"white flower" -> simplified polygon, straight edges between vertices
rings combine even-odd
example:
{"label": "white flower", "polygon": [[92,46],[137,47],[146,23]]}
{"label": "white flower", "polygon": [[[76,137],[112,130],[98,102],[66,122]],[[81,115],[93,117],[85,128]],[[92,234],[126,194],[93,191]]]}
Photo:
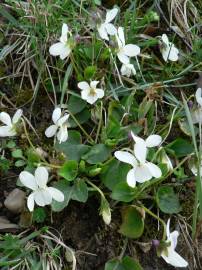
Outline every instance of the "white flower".
{"label": "white flower", "polygon": [[116,16],[118,12],[118,8],[115,8],[111,10],[108,10],[106,14],[106,18],[105,21],[98,25],[97,26],[98,31],[101,38],[105,40],[109,40],[108,34],[109,35],[114,35],[118,32],[117,31],[115,27],[111,22]]}
{"label": "white flower", "polygon": [[33,212],[34,207],[34,203],[35,203],[40,206],[43,206],[51,204],[52,200],[53,199],[59,202],[65,201],[64,200],[64,194],[59,190],[55,188],[51,187],[47,187],[48,177],[48,172],[46,168],[44,167],[39,167],[35,170],[35,174],[33,175],[30,173],[26,171],[21,172],[19,176],[19,178],[22,184],[33,191],[28,197],[27,204],[28,209]]}
{"label": "white flower", "polygon": [[202,89],[200,88],[198,88],[195,95],[196,100],[200,107],[201,106],[202,108]]}
{"label": "white flower", "polygon": [[52,137],[56,134],[57,134],[57,138],[59,142],[59,143],[64,142],[68,139],[68,130],[67,130],[69,114],[64,114],[62,117],[62,112],[60,108],[55,108],[52,115],[52,120],[54,124],[55,125],[52,125],[46,129],[45,134],[48,138]]}
{"label": "white flower", "polygon": [[130,77],[132,75],[136,75],[136,71],[134,67],[134,65],[129,63],[130,64],[123,64],[121,68],[121,74],[124,76]]}
{"label": "white flower", "polygon": [[[61,58],[62,60],[69,56],[72,50],[72,42],[71,37],[72,35],[68,28],[67,24],[64,23],[62,27],[62,33],[60,38],[60,42],[58,42],[52,45],[49,49],[49,53],[54,56],[60,56],[60,60]],[[69,34],[69,38],[68,36]]]}
{"label": "white flower", "polygon": [[161,38],[162,44],[161,52],[164,60],[165,61],[167,62],[168,60],[173,61],[177,61],[179,57],[178,58],[179,51],[171,41],[170,43],[166,34],[163,34]]}
{"label": "white flower", "polygon": [[121,63],[122,62],[124,64],[129,64],[130,60],[129,57],[134,57],[140,54],[140,47],[136,46],[138,45],[129,44],[125,45],[125,40],[123,27],[119,27],[118,30],[118,34],[116,35],[116,39],[118,44],[118,48],[117,55]]}
{"label": "white flower", "polygon": [[90,86],[87,82],[83,81],[78,83],[78,87],[82,90],[81,93],[81,95],[82,99],[86,100],[88,103],[92,104],[96,102],[96,101],[104,96],[104,90],[100,88],[97,88],[97,83],[98,85],[99,81],[91,81],[90,84]]}
{"label": "white flower", "polygon": [[158,145],[159,143],[159,137],[161,136],[156,135],[152,135],[148,137],[146,141],[136,136],[131,132],[132,135],[136,143],[135,142],[133,154],[130,153],[126,151],[116,151],[114,154],[117,159],[121,161],[129,164],[132,165],[133,169],[129,170],[128,174],[127,175],[127,182],[129,186],[134,187],[136,186],[136,182],[142,183],[149,180],[153,177],[157,178],[161,177],[162,174],[160,168],[151,162],[146,161],[147,149],[147,147],[153,147]]}
{"label": "white flower", "polygon": [[0,115],[0,121],[6,125],[0,127],[0,137],[14,136],[17,135],[16,128],[16,126],[21,117],[23,112],[22,111],[21,109],[18,109],[14,115],[12,119],[11,118],[8,113],[4,112],[1,112]]}
{"label": "white flower", "polygon": [[179,232],[177,231],[172,231],[174,232],[170,233],[170,218],[167,223],[167,236],[166,243],[170,243],[170,247],[169,245],[161,254],[161,257],[169,264],[170,264],[175,267],[187,267],[188,265],[187,261],[184,260],[175,250],[175,249],[177,245],[177,239],[179,235]]}

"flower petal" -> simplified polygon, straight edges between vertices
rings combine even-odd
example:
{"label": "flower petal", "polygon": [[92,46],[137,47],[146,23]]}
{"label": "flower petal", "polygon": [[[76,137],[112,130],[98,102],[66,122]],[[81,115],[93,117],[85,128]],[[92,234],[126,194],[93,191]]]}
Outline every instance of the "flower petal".
{"label": "flower petal", "polygon": [[55,108],[52,114],[52,121],[55,123],[53,124],[57,124],[57,122],[61,116],[62,112],[61,113],[61,108]]}
{"label": "flower petal", "polygon": [[117,56],[121,63],[126,64],[128,64],[130,61],[128,56],[126,55],[125,54],[123,51],[121,51],[117,53]]}
{"label": "flower petal", "polygon": [[97,85],[99,82],[100,81],[91,81],[90,83],[90,87],[94,89],[96,89]]}
{"label": "flower petal", "polygon": [[60,39],[60,41],[64,43],[67,42],[67,35],[69,31],[67,24],[63,23],[62,28],[62,33]]}
{"label": "flower petal", "polygon": [[42,167],[38,167],[35,171],[35,178],[37,183],[40,188],[45,188],[47,184],[48,180],[48,170],[44,167],[40,166]]}
{"label": "flower petal", "polygon": [[134,146],[134,152],[135,156],[139,161],[142,164],[144,164],[146,159],[147,149],[146,144],[144,140],[140,138],[139,137],[137,141],[136,139],[136,142]]}
{"label": "flower petal", "polygon": [[169,56],[168,57],[170,61],[177,61],[179,57],[179,55],[178,57],[179,51],[174,45],[173,43],[170,47]]}
{"label": "flower petal", "polygon": [[135,158],[131,153],[124,151],[116,151],[114,154],[114,155],[118,160],[122,162],[127,163],[133,166],[133,167],[137,165],[137,162]]}
{"label": "flower petal", "polygon": [[169,40],[166,34],[163,34],[161,37],[161,39],[165,45],[169,45]]}
{"label": "flower petal", "polygon": [[88,95],[86,99],[87,102],[92,105],[93,104],[97,101],[98,97],[97,95]]}
{"label": "flower petal", "polygon": [[177,231],[172,231],[174,232],[170,233],[170,238],[169,239],[171,242],[171,246],[174,250],[175,249],[177,245],[177,241],[179,234],[179,232]]}
{"label": "flower petal", "polygon": [[146,165],[148,168],[150,172],[153,177],[158,178],[162,176],[162,173],[160,168],[156,165],[150,162],[147,162]]}
{"label": "flower petal", "polygon": [[198,88],[195,95],[196,100],[199,105],[202,106],[202,89],[200,88]]}
{"label": "flower petal", "polygon": [[127,56],[132,57],[136,56],[140,54],[140,47],[136,45],[130,44],[128,44],[124,46],[124,52]]}
{"label": "flower petal", "polygon": [[78,87],[82,90],[89,90],[90,88],[90,86],[87,82],[83,81],[78,83]]}
{"label": "flower petal", "polygon": [[52,45],[51,46],[49,49],[49,53],[53,56],[57,56],[61,54],[61,53],[64,49],[65,45],[63,43],[59,42],[56,43]]}
{"label": "flower petal", "polygon": [[59,130],[57,134],[57,138],[59,142],[59,143],[64,142],[68,139],[68,136],[67,125],[62,125]]}
{"label": "flower petal", "polygon": [[154,147],[160,145],[160,144],[162,140],[161,136],[157,135],[151,135],[146,139],[145,143],[146,141],[146,146],[149,147]]}
{"label": "flower petal", "polygon": [[104,90],[99,88],[96,89],[96,94],[98,98],[103,98],[104,94]]}
{"label": "flower petal", "polygon": [[62,49],[60,55],[60,59],[63,60],[69,56],[71,52],[71,48],[67,45],[65,45]]}
{"label": "flower petal", "polygon": [[102,24],[98,26],[97,29],[99,34],[101,38],[108,41],[109,39],[107,31],[105,27],[105,24]]}
{"label": "flower petal", "polygon": [[105,26],[105,28],[108,34],[111,35],[116,35],[117,34],[117,30],[115,26],[114,25],[110,23],[106,23]]}
{"label": "flower petal", "polygon": [[69,114],[65,114],[64,116],[59,119],[57,123],[59,125],[57,126],[62,126],[63,125],[67,122],[70,115]]}
{"label": "flower petal", "polygon": [[27,206],[30,212],[32,212],[34,209],[34,192],[32,192],[28,197],[27,202]]}
{"label": "flower petal", "polygon": [[23,112],[22,109],[18,109],[14,115],[12,119],[12,123],[15,124],[19,121],[21,117]]}
{"label": "flower petal", "polygon": [[151,179],[152,177],[151,173],[150,172],[147,167],[148,166],[142,165],[138,166],[137,166],[135,170],[135,178],[137,182],[142,183]]}
{"label": "flower petal", "polygon": [[31,189],[35,191],[36,189],[37,191],[38,186],[35,178],[32,174],[26,171],[22,171],[19,176],[19,178],[22,184],[26,187]]}
{"label": "flower petal", "polygon": [[48,205],[52,202],[52,198],[49,192],[47,191],[49,190],[38,190],[34,192],[34,197],[36,204],[43,207],[43,206]]}
{"label": "flower petal", "polygon": [[130,77],[133,73],[134,76],[136,73],[136,71],[133,64],[123,64],[121,68],[121,74],[124,76]]}
{"label": "flower petal", "polygon": [[83,100],[87,100],[88,96],[90,92],[89,88],[88,90],[82,90],[81,92],[81,96]]}
{"label": "flower petal", "polygon": [[124,31],[123,27],[118,27],[118,37],[121,42],[123,48],[125,46],[125,42]]}
{"label": "flower petal", "polygon": [[53,199],[59,202],[65,201],[64,200],[64,195],[61,191],[57,189],[52,187],[49,187],[47,188],[49,192]]}
{"label": "flower petal", "polygon": [[11,119],[8,113],[4,112],[1,112],[0,115],[0,121],[6,125],[9,126],[13,125],[12,124]]}
{"label": "flower petal", "polygon": [[12,127],[8,126],[1,126],[0,129],[0,137],[4,137],[15,136],[17,133],[16,132]]}
{"label": "flower petal", "polygon": [[52,125],[46,129],[45,132],[46,137],[51,138],[49,137],[53,137],[56,133],[58,128],[56,125]]}
{"label": "flower petal", "polygon": [[135,170],[136,169],[133,169],[129,170],[129,171],[127,175],[127,182],[130,187],[134,188],[136,185]]}
{"label": "flower petal", "polygon": [[188,265],[187,261],[182,258],[178,253],[173,250],[169,248],[168,249],[168,256],[167,256],[163,254],[161,255],[164,260],[169,264],[175,267],[187,267]]}
{"label": "flower petal", "polygon": [[108,23],[112,21],[116,16],[119,10],[117,9],[119,8],[113,8],[112,10],[108,10],[106,14],[106,18],[105,22]]}

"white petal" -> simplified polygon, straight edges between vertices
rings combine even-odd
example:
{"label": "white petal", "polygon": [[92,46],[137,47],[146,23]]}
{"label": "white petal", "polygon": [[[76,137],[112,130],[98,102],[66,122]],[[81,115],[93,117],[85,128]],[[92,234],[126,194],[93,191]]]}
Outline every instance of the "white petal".
{"label": "white petal", "polygon": [[101,25],[97,27],[98,32],[101,38],[108,41],[109,39],[107,31],[105,27],[105,24],[101,24]]}
{"label": "white petal", "polygon": [[174,232],[170,233],[170,238],[169,239],[171,242],[171,246],[174,250],[175,249],[177,245],[177,241],[179,234],[179,232],[177,231],[172,231]]}
{"label": "white petal", "polygon": [[202,123],[202,107],[200,107],[195,110],[191,111],[191,115],[193,123],[194,124],[198,123]]}
{"label": "white petal", "polygon": [[66,44],[62,49],[60,55],[60,59],[63,60],[68,57],[71,52],[71,47],[70,49],[69,45]]}
{"label": "white petal", "polygon": [[107,23],[106,25],[105,23],[105,28],[108,34],[111,35],[116,35],[117,34],[117,30],[115,26],[113,24],[109,23]]}
{"label": "white petal", "polygon": [[34,192],[34,198],[37,205],[42,206],[42,207],[51,203],[52,202],[52,198],[49,192],[45,190],[38,190]]}
{"label": "white petal", "polygon": [[88,95],[86,99],[87,102],[92,105],[93,104],[97,101],[98,97],[97,95]]}
{"label": "white petal", "polygon": [[60,126],[63,125],[67,122],[70,115],[69,114],[65,114],[64,116],[59,119],[57,123],[59,127]]}
{"label": "white petal", "polygon": [[46,168],[41,166],[42,167],[38,167],[35,171],[35,178],[37,183],[40,188],[45,188],[48,181],[48,172]]}
{"label": "white petal", "polygon": [[87,82],[83,81],[78,83],[78,87],[83,90],[89,90],[90,88],[90,86]]}
{"label": "white petal", "polygon": [[136,166],[137,162],[135,158],[131,153],[124,151],[116,151],[114,154],[114,155],[118,160],[122,162],[127,163],[133,166],[133,167]]}
{"label": "white petal", "polygon": [[52,125],[46,129],[45,133],[46,137],[51,138],[49,137],[53,137],[56,133],[58,128],[56,125]]}
{"label": "white petal", "polygon": [[117,56],[121,63],[126,64],[128,64],[130,61],[128,56],[126,55],[125,54],[123,51],[121,51],[117,53]]}
{"label": "white petal", "polygon": [[103,98],[104,94],[104,90],[102,89],[97,88],[96,90],[96,94],[98,98]]}
{"label": "white petal", "polygon": [[56,43],[52,45],[51,46],[49,49],[49,53],[54,56],[57,56],[61,54],[61,53],[64,49],[65,45],[63,43],[59,42],[57,43]]}
{"label": "white petal", "polygon": [[166,256],[163,254],[161,255],[164,260],[169,264],[170,264],[175,267],[187,267],[188,265],[187,261],[184,260],[178,253],[173,250],[170,250],[168,256]]}
{"label": "white petal", "polygon": [[169,60],[172,61],[177,61],[179,57],[178,58],[179,51],[174,45],[173,43],[170,48],[169,56]]}
{"label": "white petal", "polygon": [[54,123],[55,125],[59,119],[60,118],[62,113],[61,112],[61,108],[55,108],[52,114],[52,120]]}
{"label": "white petal", "polygon": [[112,10],[108,10],[106,14],[106,18],[105,22],[108,23],[112,21],[116,16],[118,12],[118,8],[113,8]]}
{"label": "white petal", "polygon": [[96,87],[99,82],[100,81],[91,81],[90,83],[90,87],[94,89],[96,89]]}
{"label": "white petal", "polygon": [[11,119],[8,113],[4,112],[1,112],[0,115],[0,121],[6,125],[9,126],[13,125],[12,124]]}
{"label": "white petal", "polygon": [[198,88],[195,95],[196,100],[199,105],[202,106],[202,89],[200,88]]}
{"label": "white petal", "polygon": [[160,168],[156,165],[150,162],[147,162],[146,165],[148,168],[150,172],[153,177],[158,178],[162,176],[162,173]]}
{"label": "white petal", "polygon": [[119,27],[118,30],[118,37],[120,40],[122,44],[122,48],[123,47],[125,46],[125,42],[124,31],[123,27]]}
{"label": "white petal", "polygon": [[136,185],[135,170],[136,169],[133,169],[129,170],[129,171],[127,175],[127,182],[130,187],[134,188]]}
{"label": "white petal", "polygon": [[61,191],[57,189],[52,187],[49,187],[47,188],[53,199],[59,202],[65,201],[64,200],[64,195]]}
{"label": "white petal", "polygon": [[163,34],[161,38],[164,44],[169,45],[169,41],[167,35],[165,34]]}
{"label": "white petal", "polygon": [[136,56],[140,54],[140,47],[139,47],[136,45],[130,44],[126,44],[128,45],[124,46],[124,51],[127,56],[132,57]]}
{"label": "white petal", "polygon": [[27,206],[30,212],[32,212],[34,209],[34,193],[31,193],[28,197],[27,202]]}
{"label": "white petal", "polygon": [[139,161],[140,163],[144,164],[146,159],[147,149],[146,144],[144,140],[140,138],[139,137],[137,141],[136,139],[136,142],[134,146],[134,152],[135,156]]}
{"label": "white petal", "polygon": [[67,141],[68,137],[67,125],[62,125],[64,126],[61,126],[57,134],[57,138],[59,142],[59,143]]}
{"label": "white petal", "polygon": [[160,144],[162,140],[161,136],[157,135],[151,135],[146,139],[145,143],[146,141],[146,146],[149,147],[154,147],[160,145]]}
{"label": "white petal", "polygon": [[67,42],[67,35],[69,31],[67,24],[63,23],[62,28],[62,34],[60,38],[61,42],[65,42],[63,43]]}
{"label": "white petal", "polygon": [[137,182],[142,183],[151,179],[152,177],[151,173],[150,172],[146,166],[144,165],[139,165],[141,166],[137,166],[135,170],[135,178]]}
{"label": "white petal", "polygon": [[37,190],[38,186],[34,176],[30,173],[26,171],[22,171],[19,176],[19,178],[21,182],[24,186],[33,190]]}
{"label": "white petal", "polygon": [[123,64],[121,68],[121,74],[124,76],[130,77],[132,73],[134,76],[136,73],[136,71],[133,64]]}
{"label": "white petal", "polygon": [[167,239],[170,239],[170,218],[169,218],[166,225],[166,231]]}
{"label": "white petal", "polygon": [[15,136],[17,134],[15,130],[10,126],[1,126],[0,129],[0,137],[4,137]]}
{"label": "white petal", "polygon": [[23,112],[22,109],[18,109],[14,115],[12,119],[12,123],[15,124],[18,122],[21,117]]}
{"label": "white petal", "polygon": [[81,92],[81,96],[83,100],[87,100],[88,97],[90,92],[90,89],[86,90],[82,90]]}

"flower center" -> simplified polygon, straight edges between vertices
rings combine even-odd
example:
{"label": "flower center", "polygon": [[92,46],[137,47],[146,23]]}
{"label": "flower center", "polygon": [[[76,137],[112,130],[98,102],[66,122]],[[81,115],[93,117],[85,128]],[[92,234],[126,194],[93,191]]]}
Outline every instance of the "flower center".
{"label": "flower center", "polygon": [[96,95],[96,92],[94,88],[90,88],[89,95],[94,96]]}

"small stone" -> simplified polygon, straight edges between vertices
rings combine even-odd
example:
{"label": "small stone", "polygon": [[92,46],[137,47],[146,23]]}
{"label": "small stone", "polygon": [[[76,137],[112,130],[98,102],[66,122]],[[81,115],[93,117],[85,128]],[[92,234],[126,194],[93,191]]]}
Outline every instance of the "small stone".
{"label": "small stone", "polygon": [[26,193],[21,190],[17,188],[14,189],[14,190],[10,192],[4,202],[5,207],[10,211],[17,214],[17,213],[21,213],[23,211],[25,203],[25,199]]}

